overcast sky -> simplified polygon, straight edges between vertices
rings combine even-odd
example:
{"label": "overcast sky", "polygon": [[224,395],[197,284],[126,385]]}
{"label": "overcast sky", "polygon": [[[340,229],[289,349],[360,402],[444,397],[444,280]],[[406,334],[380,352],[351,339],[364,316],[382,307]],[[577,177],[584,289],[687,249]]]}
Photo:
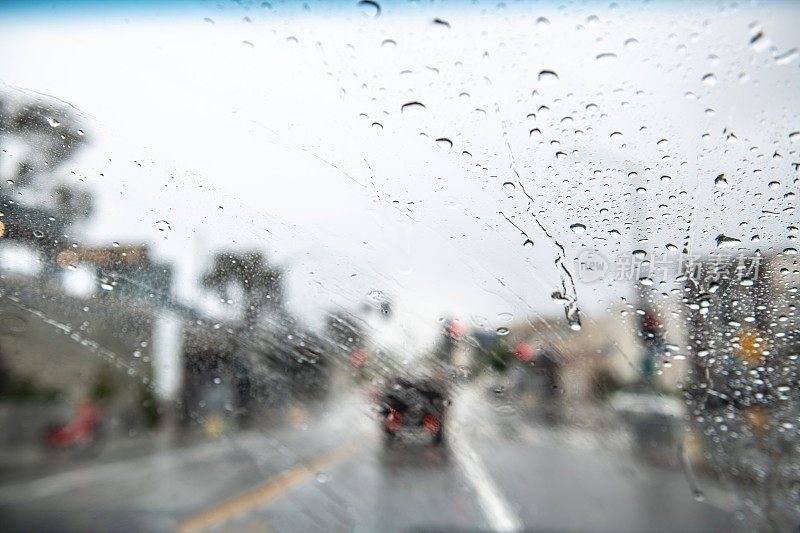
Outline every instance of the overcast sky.
{"label": "overcast sky", "polygon": [[[289,307],[313,324],[331,307],[355,308],[377,289],[395,299],[396,317],[386,340],[415,347],[429,340],[440,316],[461,316],[467,323],[491,328],[535,314],[552,315],[561,311],[549,295],[560,288],[563,274],[554,264],[564,246],[564,265],[572,271],[581,248],[598,249],[610,259],[638,248],[660,254],[669,243],[698,252],[714,251],[719,234],[742,240],[743,246],[776,252],[786,248],[793,220],[800,144],[797,96],[800,92],[799,7],[795,4],[670,3],[569,5],[528,3],[381,4],[381,11],[352,1],[272,8],[175,4],[146,13],[123,2],[111,9],[89,2],[82,8],[5,6],[0,19],[0,80],[10,88],[55,96],[79,109],[92,144],[52,178],[74,180],[73,170],[96,195],[97,211],[80,233],[89,244],[150,243],[158,257],[176,263],[180,299],[195,299],[195,280],[211,250],[260,248],[289,271]],[[630,292],[630,282],[576,283],[580,307],[598,314]],[[159,231],[159,220],[168,220],[171,229]],[[727,188],[714,180],[725,173]]]}

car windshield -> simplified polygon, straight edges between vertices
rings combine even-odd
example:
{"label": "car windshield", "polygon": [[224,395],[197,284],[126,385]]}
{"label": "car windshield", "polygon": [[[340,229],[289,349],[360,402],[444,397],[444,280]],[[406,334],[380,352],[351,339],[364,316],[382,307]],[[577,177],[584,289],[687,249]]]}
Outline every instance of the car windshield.
{"label": "car windshield", "polygon": [[7,531],[264,531],[287,532],[793,531],[800,527],[800,361],[796,195],[800,186],[800,4],[790,2],[686,1],[382,0],[54,1],[0,3],[0,424],[0,529]]}

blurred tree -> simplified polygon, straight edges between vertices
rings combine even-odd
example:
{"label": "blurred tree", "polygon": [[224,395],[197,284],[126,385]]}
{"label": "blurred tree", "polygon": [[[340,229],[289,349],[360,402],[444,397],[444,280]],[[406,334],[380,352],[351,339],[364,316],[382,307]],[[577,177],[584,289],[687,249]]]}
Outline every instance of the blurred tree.
{"label": "blurred tree", "polygon": [[8,179],[0,191],[0,206],[4,215],[4,238],[23,242],[40,250],[47,259],[42,276],[47,277],[57,270],[55,258],[61,248],[67,226],[80,219],[89,217],[93,208],[92,195],[82,187],[58,178],[57,171],[64,163],[74,157],[80,147],[86,144],[87,139],[79,124],[77,113],[69,104],[53,99],[3,88],[0,94],[0,144],[3,148],[0,158],[0,167]]}
{"label": "blurred tree", "polygon": [[148,427],[155,427],[160,417],[159,406],[151,380],[146,383],[142,382],[139,383],[138,394],[138,399],[142,414],[144,418],[145,425]]}
{"label": "blurred tree", "polygon": [[72,156],[75,150],[85,142],[84,134],[75,124],[74,116],[67,104],[53,102],[33,101],[23,105],[14,112],[7,106],[1,107],[2,111],[9,110],[8,116],[2,118],[3,131],[14,134],[19,137],[24,137],[36,142],[35,150],[29,153],[32,157],[23,159],[19,167],[18,179],[22,174],[38,173],[43,170],[42,165],[47,165],[53,168]]}
{"label": "blurred tree", "polygon": [[40,401],[51,402],[56,400],[58,396],[58,391],[50,387],[45,387],[39,386],[30,380],[15,376],[6,363],[1,350],[0,351],[0,400]]}
{"label": "blurred tree", "polygon": [[216,291],[222,298],[229,299],[232,284],[237,286],[243,290],[244,319],[243,323],[245,331],[252,329],[255,324],[260,313],[265,309],[278,309],[283,303],[282,271],[276,267],[271,267],[265,260],[262,252],[252,251],[243,253],[221,252],[216,255],[211,269],[202,277],[201,282],[202,286]]}
{"label": "blurred tree", "polygon": [[473,373],[477,373],[489,369],[500,372],[504,372],[507,368],[509,362],[515,358],[513,350],[502,342],[497,342],[485,347],[480,347],[474,351],[473,360]]}
{"label": "blurred tree", "polygon": [[[88,140],[79,125],[74,109],[68,104],[55,100],[7,92],[0,95],[0,146],[16,145],[14,150],[4,151],[4,158],[13,158],[16,166],[12,179],[14,189],[44,189],[52,186],[53,180],[43,178],[52,174],[58,167],[71,158]],[[59,215],[71,222],[78,215],[88,216],[92,209],[91,194],[75,186],[63,182],[57,184],[49,191],[53,201],[51,207],[57,210]]]}
{"label": "blurred tree", "polygon": [[89,398],[99,403],[104,403],[109,401],[116,393],[118,389],[118,382],[113,369],[107,364],[102,364],[97,367],[91,387],[89,391]]}

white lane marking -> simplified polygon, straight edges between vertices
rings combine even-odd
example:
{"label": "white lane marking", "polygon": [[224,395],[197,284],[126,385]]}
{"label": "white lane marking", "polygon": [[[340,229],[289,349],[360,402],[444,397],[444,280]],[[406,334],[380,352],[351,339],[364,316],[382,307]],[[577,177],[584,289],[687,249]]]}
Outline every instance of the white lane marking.
{"label": "white lane marking", "polygon": [[[508,533],[522,530],[522,522],[510,508],[487,471],[483,462],[468,442],[462,430],[464,426],[458,418],[458,413],[456,415],[449,426],[446,434],[449,446],[454,457],[458,462],[466,477],[473,487],[479,503],[490,527],[497,532]],[[468,402],[463,393],[453,406],[461,404],[458,400]]]}

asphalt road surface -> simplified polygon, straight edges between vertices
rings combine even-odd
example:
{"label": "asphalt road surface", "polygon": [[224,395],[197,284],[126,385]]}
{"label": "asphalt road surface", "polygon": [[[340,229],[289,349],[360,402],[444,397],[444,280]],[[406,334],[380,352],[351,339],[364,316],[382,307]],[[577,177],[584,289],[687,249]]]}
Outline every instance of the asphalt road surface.
{"label": "asphalt road surface", "polygon": [[541,426],[513,412],[499,412],[476,391],[463,391],[454,399],[445,446],[436,447],[417,435],[387,445],[364,396],[351,396],[329,403],[328,411],[274,430],[240,432],[217,440],[178,448],[167,448],[133,458],[105,461],[16,479],[0,485],[0,531],[211,531],[340,532],[607,531],[730,531],[734,526],[732,497],[709,488],[704,502],[697,502],[685,475],[679,470],[659,468],[637,460],[626,433],[576,426]]}

